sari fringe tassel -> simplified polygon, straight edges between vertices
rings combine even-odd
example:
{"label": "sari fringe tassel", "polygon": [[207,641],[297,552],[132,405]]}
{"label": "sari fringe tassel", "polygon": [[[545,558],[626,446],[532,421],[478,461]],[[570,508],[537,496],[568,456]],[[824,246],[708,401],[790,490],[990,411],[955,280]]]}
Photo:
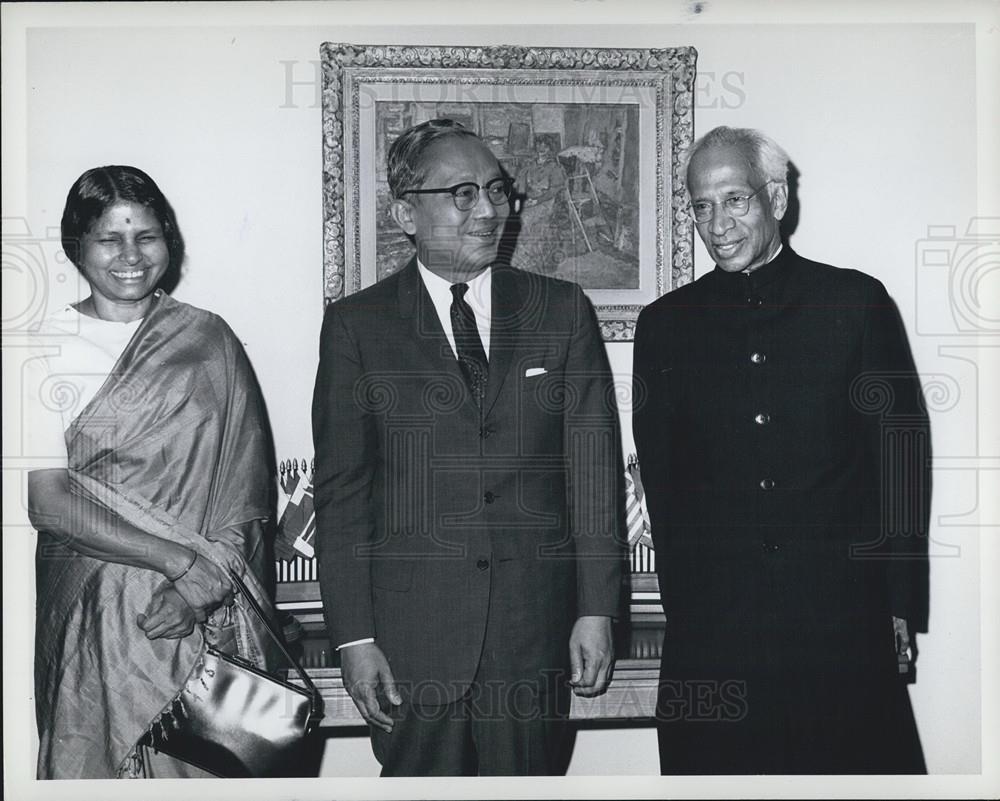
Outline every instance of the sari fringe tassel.
{"label": "sari fringe tassel", "polygon": [[156,740],[155,733],[158,728],[162,740],[169,740],[169,729],[177,727],[177,721],[187,716],[187,712],[183,698],[184,693],[193,693],[187,685],[195,676],[199,677],[204,667],[204,651],[202,651],[195,664],[187,682],[150,723],[144,733],[123,761],[118,770],[118,778],[145,778],[146,773],[141,751],[144,747],[151,747],[155,753],[159,753],[154,744]]}
{"label": "sari fringe tassel", "polygon": [[145,764],[140,751],[141,747],[137,743],[125,758],[118,770],[116,779],[141,779],[146,778]]}

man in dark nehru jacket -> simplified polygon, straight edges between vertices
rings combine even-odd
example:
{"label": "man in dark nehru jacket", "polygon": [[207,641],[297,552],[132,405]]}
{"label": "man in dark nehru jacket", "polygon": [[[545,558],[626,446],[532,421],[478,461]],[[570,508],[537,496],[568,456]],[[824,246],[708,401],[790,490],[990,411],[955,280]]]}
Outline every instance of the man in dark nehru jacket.
{"label": "man in dark nehru jacket", "polygon": [[779,223],[786,211],[788,158],[778,145],[758,131],[720,127],[698,140],[687,154],[687,183],[695,225],[717,267],[701,278],[657,300],[642,311],[636,330],[634,431],[651,520],[666,627],[657,711],[661,772],[672,774],[807,773],[924,773],[923,759],[906,687],[911,632],[926,630],[926,538],[929,509],[929,431],[920,386],[896,309],[879,280],[853,270],[836,268],[799,257],[779,236]]}
{"label": "man in dark nehru jacket", "polygon": [[429,120],[406,131],[393,143],[387,157],[392,219],[416,243],[416,257],[399,272],[327,308],[313,408],[316,472],[317,551],[324,610],[333,645],[339,650],[345,687],[371,729],[373,748],[386,776],[552,774],[564,770],[564,734],[571,689],[579,695],[593,696],[606,688],[612,663],[611,620],[618,610],[623,564],[620,436],[611,374],[594,312],[579,286],[496,264],[513,185],[480,137],[452,120]]}

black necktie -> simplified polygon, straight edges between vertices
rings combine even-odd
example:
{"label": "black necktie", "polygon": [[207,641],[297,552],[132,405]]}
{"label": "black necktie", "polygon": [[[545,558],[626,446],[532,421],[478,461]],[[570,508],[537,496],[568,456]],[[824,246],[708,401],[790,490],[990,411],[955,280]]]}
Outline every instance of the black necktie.
{"label": "black necktie", "polygon": [[463,282],[450,286],[453,296],[453,300],[450,311],[452,327],[459,363],[467,383],[477,404],[481,405],[485,392],[488,373],[488,361],[480,338],[473,310],[463,298],[469,286]]}

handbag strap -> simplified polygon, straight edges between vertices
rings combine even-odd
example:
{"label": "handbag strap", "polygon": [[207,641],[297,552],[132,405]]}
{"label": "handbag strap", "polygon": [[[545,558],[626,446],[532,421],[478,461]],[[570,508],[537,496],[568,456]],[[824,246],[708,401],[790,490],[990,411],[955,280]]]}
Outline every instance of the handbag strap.
{"label": "handbag strap", "polygon": [[256,614],[270,636],[284,656],[296,672],[314,698],[319,696],[317,689],[308,675],[302,668],[299,663],[286,648],[280,636],[240,576],[234,571],[230,569],[229,574],[232,581],[235,586],[243,596],[249,606]]}

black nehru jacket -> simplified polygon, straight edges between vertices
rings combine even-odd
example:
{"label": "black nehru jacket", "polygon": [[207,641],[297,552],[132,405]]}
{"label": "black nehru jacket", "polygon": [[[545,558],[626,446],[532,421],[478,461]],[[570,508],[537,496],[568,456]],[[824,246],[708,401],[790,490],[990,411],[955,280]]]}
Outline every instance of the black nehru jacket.
{"label": "black nehru jacket", "polygon": [[[926,630],[930,439],[921,392],[899,316],[883,285],[869,275],[805,260],[785,245],[777,258],[750,274],[714,271],[654,302],[642,312],[636,329],[634,430],[651,521],[667,627],[662,670],[663,680],[703,677],[749,682],[748,719],[763,760],[755,764],[781,772],[809,771],[808,758],[791,765],[780,762],[789,743],[775,741],[779,721],[817,720],[817,731],[800,731],[795,740],[834,743],[828,762],[818,761],[816,770],[907,771],[906,759],[892,764],[866,762],[869,737],[916,739],[908,700],[897,673],[890,616],[907,618],[911,630]],[[676,708],[674,683],[661,690],[661,718]],[[678,738],[691,727],[673,725]],[[700,770],[713,773],[711,759]],[[736,730],[717,728],[725,738]]]}

